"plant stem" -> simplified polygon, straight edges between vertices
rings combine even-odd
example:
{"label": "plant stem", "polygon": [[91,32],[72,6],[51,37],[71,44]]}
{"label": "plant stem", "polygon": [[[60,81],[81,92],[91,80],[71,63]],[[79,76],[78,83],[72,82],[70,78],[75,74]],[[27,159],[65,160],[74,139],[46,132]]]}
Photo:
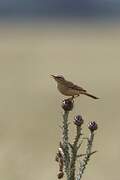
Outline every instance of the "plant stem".
{"label": "plant stem", "polygon": [[86,151],[86,154],[83,160],[80,164],[80,170],[78,171],[80,171],[78,176],[77,176],[76,180],[81,180],[83,174],[87,164],[90,158],[90,156],[93,154],[91,152],[93,140],[94,138],[94,133],[92,130],[90,133],[90,137],[89,135]]}
{"label": "plant stem", "polygon": [[70,166],[70,180],[74,180],[75,178],[75,166],[77,157],[78,145],[77,147],[80,138],[81,132],[81,127],[80,126],[76,126],[77,132],[73,145],[72,152],[72,154]]}
{"label": "plant stem", "polygon": [[63,118],[63,145],[64,157],[65,171],[67,176],[67,180],[69,180],[70,169],[69,165],[70,167],[70,160],[69,149],[68,134],[68,119],[69,111],[64,111]]}

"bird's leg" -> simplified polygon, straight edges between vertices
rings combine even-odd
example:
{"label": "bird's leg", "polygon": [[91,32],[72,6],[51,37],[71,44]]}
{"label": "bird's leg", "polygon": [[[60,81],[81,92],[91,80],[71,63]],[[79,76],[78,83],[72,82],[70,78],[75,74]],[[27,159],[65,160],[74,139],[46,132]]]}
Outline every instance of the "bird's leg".
{"label": "bird's leg", "polygon": [[72,95],[71,100],[74,100],[75,96],[73,96]]}
{"label": "bird's leg", "polygon": [[74,98],[75,98],[79,97],[79,93],[78,95],[74,96]]}
{"label": "bird's leg", "polygon": [[74,99],[73,95],[72,97],[68,98],[68,100],[73,100]]}
{"label": "bird's leg", "polygon": [[75,95],[71,97],[66,99],[67,100],[71,100],[72,101],[80,95]]}
{"label": "bird's leg", "polygon": [[73,101],[75,97],[76,96],[72,96],[72,97],[65,99],[68,100]]}
{"label": "bird's leg", "polygon": [[80,95],[75,95],[70,98],[67,99],[72,100],[73,100],[79,96]]}

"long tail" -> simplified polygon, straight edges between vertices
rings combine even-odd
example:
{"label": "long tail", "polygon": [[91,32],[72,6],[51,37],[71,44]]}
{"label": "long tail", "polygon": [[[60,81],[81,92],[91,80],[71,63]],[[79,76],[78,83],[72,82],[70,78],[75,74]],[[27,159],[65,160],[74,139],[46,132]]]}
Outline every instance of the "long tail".
{"label": "long tail", "polygon": [[83,93],[83,94],[88,96],[94,99],[99,99],[99,98],[90,94],[86,92]]}

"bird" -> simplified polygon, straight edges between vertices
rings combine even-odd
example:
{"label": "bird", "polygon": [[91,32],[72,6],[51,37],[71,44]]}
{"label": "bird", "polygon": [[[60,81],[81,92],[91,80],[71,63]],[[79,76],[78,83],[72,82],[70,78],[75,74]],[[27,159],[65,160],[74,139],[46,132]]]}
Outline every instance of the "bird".
{"label": "bird", "polygon": [[77,97],[82,94],[90,97],[94,99],[99,99],[99,98],[87,92],[88,91],[79,86],[75,84],[70,81],[68,81],[63,77],[65,76],[59,75],[51,75],[53,79],[57,82],[57,88],[61,94],[66,95],[64,96],[69,96],[73,98]]}

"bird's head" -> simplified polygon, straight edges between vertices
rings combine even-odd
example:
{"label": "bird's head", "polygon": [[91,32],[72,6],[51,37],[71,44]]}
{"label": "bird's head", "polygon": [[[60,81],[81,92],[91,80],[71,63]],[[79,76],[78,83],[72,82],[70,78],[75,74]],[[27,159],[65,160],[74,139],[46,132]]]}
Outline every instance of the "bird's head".
{"label": "bird's head", "polygon": [[61,75],[51,75],[56,82],[57,80],[57,83],[61,83],[65,81],[65,78]]}

